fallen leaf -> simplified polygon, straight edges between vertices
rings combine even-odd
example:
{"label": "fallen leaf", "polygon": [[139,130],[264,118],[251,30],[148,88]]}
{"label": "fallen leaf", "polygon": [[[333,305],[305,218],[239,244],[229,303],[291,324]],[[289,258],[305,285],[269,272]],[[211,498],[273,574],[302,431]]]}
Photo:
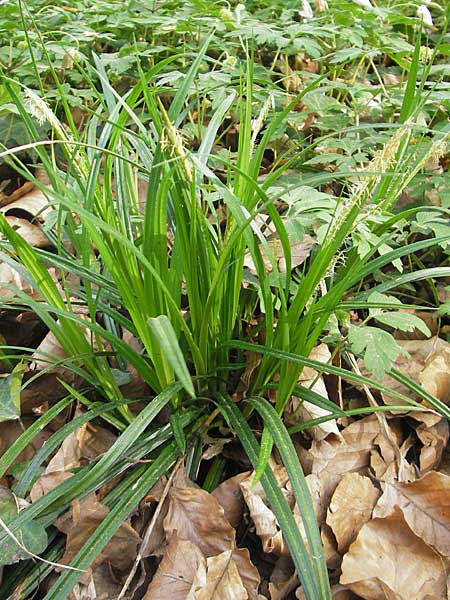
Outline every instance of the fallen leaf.
{"label": "fallen leaf", "polygon": [[[18,211],[27,213],[31,221],[38,215],[43,220],[52,209],[49,205],[48,197],[38,188],[33,185],[29,186],[26,183],[14,197],[14,194],[9,197],[10,201],[0,209],[5,216],[12,215]],[[35,173],[35,178],[45,185],[49,186],[49,180],[47,175],[43,169],[38,169]],[[24,191],[27,193],[22,193]]]}
{"label": "fallen leaf", "polygon": [[222,454],[224,448],[231,440],[231,438],[215,438],[205,435],[204,442],[206,447],[202,454],[201,459],[204,460],[210,460],[215,457]]}
{"label": "fallen leaf", "polygon": [[232,557],[233,555],[232,549],[215,556],[207,558],[206,563],[206,567],[202,564],[198,566],[190,592],[186,597],[186,600],[248,600],[248,595],[242,581],[237,567]]}
{"label": "fallen leaf", "polygon": [[425,413],[411,413],[411,417],[421,423],[416,429],[416,433],[423,446],[420,451],[419,465],[421,474],[439,467],[444,451],[448,444],[449,438],[449,423],[447,419],[430,411]]}
{"label": "fallen leaf", "polygon": [[398,508],[402,511],[404,519],[410,528],[416,535],[443,555],[450,558],[450,477],[436,472],[429,472],[419,479],[410,483],[387,483],[383,493],[374,511],[374,517],[386,517],[390,515]]}
{"label": "fallen leaf", "polygon": [[[293,425],[330,414],[330,411],[308,401],[303,401],[297,397],[293,396],[288,405],[284,415],[288,425]],[[327,389],[323,378],[316,369],[305,367],[300,376],[298,382],[301,386],[310,389],[326,399],[329,400]],[[325,439],[331,432],[340,438],[340,433],[334,418],[315,426],[309,428],[308,433],[316,440]],[[326,344],[320,344],[311,351],[309,358],[322,362],[325,364],[331,359],[331,354]]]}
{"label": "fallen leaf", "polygon": [[223,509],[225,517],[232,527],[236,528],[240,524],[245,504],[240,486],[240,483],[249,477],[250,472],[243,472],[222,482],[212,493]]}
{"label": "fallen leaf", "polygon": [[[111,600],[117,598],[121,590],[122,586],[121,581],[112,576],[111,569],[107,563],[103,563],[94,569],[90,569],[84,574],[82,578],[74,587],[67,600]],[[126,594],[123,600],[131,600],[130,595]]]}
{"label": "fallen leaf", "polygon": [[388,518],[374,518],[363,526],[356,539],[343,559],[340,583],[349,587],[352,591],[368,600],[424,600],[428,594],[436,594],[445,599],[447,588],[447,573],[446,564],[440,556],[412,532],[405,521],[402,512],[397,508]]}
{"label": "fallen leaf", "polygon": [[[0,423],[0,456],[4,454],[23,432],[23,427],[27,428],[33,423],[34,419],[30,417],[21,418],[22,423],[15,421]],[[14,463],[26,462],[32,460],[35,454],[52,434],[52,431],[47,427],[41,431],[31,440],[29,444],[19,455]]]}
{"label": "fallen leaf", "polygon": [[271,600],[282,600],[288,596],[290,592],[298,586],[298,579],[292,559],[289,557],[281,557],[276,560],[275,566],[270,577],[269,585],[268,587]]}
{"label": "fallen leaf", "polygon": [[342,557],[337,550],[337,542],[332,530],[326,523],[323,523],[320,529],[320,533],[323,547],[323,551],[326,563],[329,570],[333,570],[337,569],[341,565]]}
{"label": "fallen leaf", "polygon": [[199,488],[193,487],[172,487],[169,496],[169,507],[164,522],[164,530],[169,543],[175,532],[179,539],[188,540],[197,546],[206,558],[217,555],[229,550],[233,551],[233,559],[236,563],[240,576],[247,591],[249,600],[256,600],[260,578],[257,569],[252,565],[247,549],[236,549],[235,531],[227,520],[223,509],[213,495]]}
{"label": "fallen leaf", "polygon": [[[391,434],[389,438],[385,435],[381,434],[375,438],[376,448],[371,451],[370,464],[372,471],[379,481],[412,481],[417,479],[417,471],[416,467],[407,461],[406,456],[413,445],[413,439],[410,435],[399,447],[400,437]],[[390,420],[390,425],[386,425],[392,433],[394,422]]]}
{"label": "fallen leaf", "polygon": [[7,263],[0,263],[0,295],[4,298],[8,298],[12,299],[17,297],[15,289],[17,289],[22,292],[33,298],[37,298],[39,296],[29,281],[26,279],[17,271]]}
{"label": "fallen leaf", "polygon": [[374,415],[353,422],[341,432],[341,438],[331,435],[326,439],[318,441],[314,440],[308,453],[312,459],[311,473],[319,478],[320,488],[318,492],[322,506],[327,507],[336,488],[345,473],[355,472],[366,475],[370,461],[370,453],[375,447],[375,440],[380,432],[380,424]]}
{"label": "fallen leaf", "polygon": [[203,554],[195,544],[187,540],[180,540],[175,532],[171,538],[170,542],[154,576],[148,588],[143,600],[185,600],[191,588],[196,573],[200,565],[204,565],[205,561]]}
{"label": "fallen leaf", "polygon": [[338,550],[341,554],[345,553],[350,545],[355,539],[360,529],[371,517],[373,509],[381,493],[374,485],[369,477],[362,476],[357,473],[346,473],[338,485],[332,497],[328,511],[326,522],[331,527],[338,544]]}
{"label": "fallen leaf", "polygon": [[[428,392],[446,404],[450,403],[450,344],[438,337],[433,337],[426,340],[396,340],[402,349],[408,353],[410,357],[400,354],[393,365],[397,369],[418,383]],[[391,389],[398,391],[410,397],[412,396],[411,391],[388,375],[383,376],[382,383]],[[388,394],[383,394],[383,400],[388,404],[397,404],[401,403],[398,399]],[[414,394],[413,399],[420,400]]]}
{"label": "fallen leaf", "polygon": [[32,182],[26,182],[16,189],[10,194],[4,194],[2,190],[0,193],[0,207],[2,208],[14,202],[31,191],[36,188]]}
{"label": "fallen leaf", "polygon": [[224,511],[215,498],[204,490],[197,488],[172,488],[169,495],[170,499],[168,512],[164,521],[164,529],[169,540],[175,531],[180,539],[188,540],[196,545],[206,557],[218,555],[226,549],[230,549],[234,543],[234,530],[224,517]]}
{"label": "fallen leaf", "polygon": [[[316,242],[311,236],[305,235],[302,241],[289,244],[291,248],[291,269],[295,268],[301,265],[309,256],[313,247]],[[267,240],[269,252],[273,254],[273,258],[280,273],[286,273],[286,263],[282,245],[279,239]],[[244,265],[252,275],[257,275],[257,271],[251,254],[247,252],[244,258]],[[267,254],[262,243],[259,247],[266,270],[270,274],[273,270],[273,266],[270,258]]]}
{"label": "fallen leaf", "polygon": [[[273,553],[278,556],[289,556],[289,551],[283,539],[282,533],[274,513],[269,506],[268,500],[263,487],[259,481],[253,488],[253,472],[248,478],[241,482],[240,486],[257,534],[260,538],[262,543],[264,552],[269,553]],[[274,474],[281,489],[285,488],[288,480],[287,473],[283,467],[277,466],[273,468]]]}
{"label": "fallen leaf", "polygon": [[9,224],[27,243],[36,248],[45,248],[52,245],[48,238],[41,229],[41,227],[25,219],[13,216],[9,216],[5,218]]}
{"label": "fallen leaf", "polygon": [[[65,553],[60,561],[64,564],[69,564],[73,558],[109,513],[109,508],[99,502],[93,493],[80,501],[74,499],[71,509],[55,521],[56,528],[67,536]],[[121,571],[127,571],[136,557],[140,541],[140,537],[128,522],[123,522],[112,538],[97,557],[91,567],[94,568],[106,560],[115,568]]]}

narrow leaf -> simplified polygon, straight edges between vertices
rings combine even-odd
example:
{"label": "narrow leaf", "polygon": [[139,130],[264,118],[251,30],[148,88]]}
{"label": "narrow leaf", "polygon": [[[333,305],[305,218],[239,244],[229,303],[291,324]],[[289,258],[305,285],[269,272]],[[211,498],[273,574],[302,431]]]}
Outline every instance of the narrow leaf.
{"label": "narrow leaf", "polygon": [[148,319],[148,323],[151,330],[160,345],[162,351],[182,384],[191,397],[195,399],[195,392],[190,374],[187,367],[186,363],[173,327],[171,323],[166,315],[160,315],[160,316]]}

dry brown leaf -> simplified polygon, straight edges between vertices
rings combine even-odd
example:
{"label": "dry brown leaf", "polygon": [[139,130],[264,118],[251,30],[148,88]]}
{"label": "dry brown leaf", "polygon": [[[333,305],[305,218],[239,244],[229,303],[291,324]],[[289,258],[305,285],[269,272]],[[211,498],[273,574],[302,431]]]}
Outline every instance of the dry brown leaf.
{"label": "dry brown leaf", "polygon": [[332,529],[337,542],[339,552],[343,554],[354,540],[362,526],[370,519],[374,507],[381,493],[374,485],[370,479],[356,473],[346,473],[338,485],[331,499],[330,505],[328,509],[327,522]]}
{"label": "dry brown leaf", "polygon": [[[264,552],[269,553],[273,553],[278,556],[288,556],[289,552],[282,535],[280,527],[274,514],[269,507],[269,503],[262,484],[259,481],[253,488],[253,472],[248,478],[241,482],[240,486],[243,494],[244,499],[247,505],[257,533],[261,540]],[[282,490],[286,492],[285,488],[288,481],[287,473],[283,467],[272,467],[278,483]]]}
{"label": "dry brown leaf", "polygon": [[240,483],[250,476],[250,472],[243,472],[222,482],[212,493],[223,509],[225,517],[232,527],[236,528],[240,524],[245,504],[240,486]]}
{"label": "dry brown leaf", "polygon": [[[450,403],[450,344],[438,337],[433,337],[426,340],[398,340],[397,342],[412,358],[400,354],[393,366],[421,385],[425,390],[445,403]],[[404,386],[386,374],[381,382],[391,389],[399,391],[407,396],[411,397],[411,392]],[[383,393],[383,400],[388,404],[400,404],[398,399]],[[416,396],[414,400],[420,400]]]}
{"label": "dry brown leaf", "polygon": [[292,559],[289,557],[280,557],[276,562],[270,578],[269,585],[268,587],[271,600],[282,600],[288,596],[288,594],[298,586],[298,577],[295,570]]}
{"label": "dry brown leaf", "polygon": [[416,429],[416,433],[423,445],[420,451],[420,457],[419,461],[421,474],[439,467],[444,451],[448,444],[449,438],[449,423],[447,419],[430,411],[426,413],[411,413],[411,417],[422,423]]}
{"label": "dry brown leaf", "polygon": [[236,564],[250,600],[256,600],[259,583],[259,573],[252,563],[246,549],[236,549],[235,532],[225,517],[224,511],[213,495],[199,488],[191,487],[173,487],[169,494],[170,501],[168,511],[164,521],[164,529],[168,540],[170,541],[175,532],[178,538],[188,540],[196,545],[206,558],[217,555],[229,550],[233,550],[233,560]]}
{"label": "dry brown leaf", "polygon": [[[11,201],[12,195],[8,204],[3,206],[0,210],[5,216],[13,214],[17,211],[26,212],[31,220],[38,216],[43,219],[52,210],[49,206],[49,202],[47,196],[39,189],[34,186],[35,185],[29,186],[26,184],[20,189],[27,192],[24,194],[16,195],[13,201]],[[35,172],[35,177],[44,184],[48,185],[49,181],[48,178],[43,170],[39,170]]]}
{"label": "dry brown leaf", "polygon": [[1,185],[2,191],[0,191],[0,208],[3,208],[8,205],[14,202],[35,188],[34,184],[31,182],[26,182],[22,185],[16,189],[10,194],[6,194],[3,192],[4,188],[3,184],[3,180]]}
{"label": "dry brown leaf", "polygon": [[214,438],[205,434],[204,443],[206,447],[201,456],[201,460],[210,460],[215,457],[222,454],[225,446],[232,441],[231,438]]}
{"label": "dry brown leaf", "polygon": [[[301,242],[292,243],[290,246],[291,250],[291,268],[295,268],[301,265],[309,256],[316,241],[310,236],[306,234]],[[286,264],[282,245],[280,240],[276,239],[267,241],[269,250],[273,255],[273,257],[277,264],[278,270],[282,273],[286,273]],[[253,275],[257,275],[257,273],[252,256],[247,252],[244,258],[244,265]],[[272,265],[269,255],[268,257],[262,244],[259,247],[267,273],[271,273],[273,269]]]}
{"label": "dry brown leaf", "polygon": [[[23,432],[22,424],[27,429],[35,420],[29,417],[26,417],[22,419],[22,423],[16,420],[0,423],[0,457],[4,454],[8,448],[14,444]],[[14,462],[18,463],[32,460],[35,454],[49,438],[52,434],[52,431],[46,427],[35,436],[24,450],[22,451]]]}
{"label": "dry brown leaf", "polygon": [[234,543],[234,530],[224,517],[224,511],[215,498],[205,490],[194,488],[172,488],[169,495],[170,499],[168,512],[164,521],[164,529],[169,540],[176,530],[179,539],[188,540],[197,545],[205,557],[214,556],[233,547]]}
{"label": "dry brown leaf", "polygon": [[436,472],[429,472],[420,479],[410,483],[387,483],[383,494],[374,510],[374,517],[385,517],[391,515],[397,508],[401,509],[404,519],[412,531],[427,544],[433,547],[443,555],[450,558],[450,477]]}
{"label": "dry brown leaf", "polygon": [[33,503],[34,502],[44,495],[48,493],[61,484],[66,480],[72,477],[74,475],[72,473],[61,471],[45,473],[41,474],[33,485],[30,491],[30,497]]}
{"label": "dry brown leaf", "polygon": [[[414,481],[417,477],[417,468],[406,461],[406,456],[413,444],[413,440],[412,436],[408,437],[399,448],[400,436],[391,435],[389,439],[381,433],[375,440],[377,447],[371,451],[370,465],[373,472],[379,481]],[[395,422],[390,420],[390,427],[386,420],[386,427],[389,427],[389,431],[393,432]]]}
{"label": "dry brown leaf", "polygon": [[[65,552],[60,562],[68,564],[95,530],[102,522],[109,513],[109,509],[98,501],[94,493],[80,501],[74,500],[70,510],[56,520],[55,526],[67,536]],[[130,567],[136,556],[140,540],[139,536],[129,523],[124,522],[119,528],[94,562],[92,568],[107,560],[115,568],[121,571],[125,571]]]}
{"label": "dry brown leaf", "polygon": [[248,600],[248,595],[242,581],[237,567],[232,557],[233,553],[231,549],[219,555],[207,558],[206,563],[206,567],[202,564],[198,567],[190,592],[186,597],[186,600]]}
{"label": "dry brown leaf", "polygon": [[185,600],[191,588],[196,573],[200,565],[204,565],[205,561],[203,554],[197,546],[188,540],[180,540],[175,533],[172,537],[164,555],[152,580],[148,588],[143,600]]}
{"label": "dry brown leaf", "polygon": [[13,216],[9,216],[5,218],[9,224],[27,243],[36,248],[45,248],[51,246],[51,243],[40,227],[25,219]]}
{"label": "dry brown leaf", "polygon": [[[304,401],[294,396],[291,400],[285,412],[286,422],[291,425],[317,418],[330,414],[327,410],[308,401]],[[319,375],[318,371],[309,367],[305,367],[300,376],[298,382],[301,386],[312,390],[326,399],[329,399],[327,389],[323,377]],[[341,436],[335,420],[333,419],[312,427],[308,429],[308,433],[316,440],[323,439],[332,433],[339,437]],[[311,351],[309,358],[322,362],[325,364],[331,359],[331,354],[326,344],[320,344]]]}
{"label": "dry brown leaf", "polygon": [[337,548],[337,544],[336,539],[330,527],[325,523],[323,523],[320,529],[320,533],[322,542],[324,555],[325,559],[328,569],[333,570],[337,569],[340,565],[342,560],[342,556],[338,553]]}
{"label": "dry brown leaf", "polygon": [[[84,384],[83,380],[72,372],[66,371],[62,375],[59,371],[57,375],[55,372],[46,372],[40,373],[30,370],[25,373],[24,380],[27,384],[26,388],[21,391],[21,402],[22,414],[32,414],[35,408],[47,403],[52,404],[67,395],[67,389],[60,383],[59,379],[62,379],[76,389],[81,388]],[[36,379],[28,383],[27,381],[36,375]]]}
{"label": "dry brown leaf", "polygon": [[86,460],[91,461],[103,454],[113,445],[116,440],[116,436],[112,432],[105,428],[94,425],[88,422],[79,437],[80,450],[81,458]]}
{"label": "dry brown leaf", "polygon": [[[67,600],[111,600],[117,598],[120,592],[122,586],[120,582],[112,575],[110,566],[106,563],[97,566],[94,570],[90,569],[84,574],[82,578],[74,587]],[[130,600],[130,595],[125,595],[123,600]]]}
{"label": "dry brown leaf", "polygon": [[[324,524],[326,512],[328,505],[322,493],[322,483],[319,477],[315,474],[310,474],[305,477],[316,518],[319,525]],[[305,544],[308,546],[308,541],[300,510],[297,503],[295,502],[293,510],[293,515]],[[289,497],[293,499],[294,497],[290,482],[288,482],[286,488],[289,493]]]}
{"label": "dry brown leaf", "polygon": [[7,285],[17,289],[34,298],[39,296],[29,282],[23,277],[12,267],[8,264],[2,262],[0,265],[0,295],[5,298],[15,298],[16,294],[15,289],[10,289]]}
{"label": "dry brown leaf", "polygon": [[447,589],[447,569],[444,560],[433,550],[412,532],[405,521],[402,512],[397,508],[389,517],[372,519],[362,527],[357,538],[343,559],[340,583],[349,587],[352,591],[368,600],[424,600],[430,593],[445,598]]}
{"label": "dry brown leaf", "polygon": [[325,440],[313,441],[309,454],[312,459],[312,474],[318,477],[320,484],[318,494],[322,506],[327,507],[337,485],[345,473],[354,472],[365,474],[369,465],[371,451],[375,446],[375,440],[380,432],[380,424],[373,415],[352,423],[341,432],[341,439],[331,436]]}

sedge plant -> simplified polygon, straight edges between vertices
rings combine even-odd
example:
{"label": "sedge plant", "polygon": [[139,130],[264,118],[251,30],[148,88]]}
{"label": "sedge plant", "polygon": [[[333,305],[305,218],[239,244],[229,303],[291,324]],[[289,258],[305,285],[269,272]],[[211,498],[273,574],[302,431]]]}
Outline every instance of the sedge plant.
{"label": "sedge plant", "polygon": [[[411,83],[407,86],[400,118],[390,137],[355,183],[347,183],[323,238],[294,286],[290,238],[271,189],[297,157],[275,164],[265,179],[260,177],[265,148],[304,94],[321,82],[316,80],[276,114],[260,118],[267,123],[260,136],[256,136],[254,88],[258,85],[251,56],[243,62],[235,93],[222,100],[206,123],[198,150],[188,148],[180,130],[196,104],[195,80],[207,60],[208,38],[192,61],[183,82],[169,103],[156,84],[158,75],[170,62],[170,58],[145,72],[137,60],[139,80],[123,97],[113,88],[99,59],[84,68],[101,82],[99,100],[81,134],[76,128],[55,71],[53,75],[60,93],[61,119],[52,111],[42,96],[4,77],[3,82],[29,134],[32,148],[50,183],[45,186],[19,158],[18,148],[3,151],[2,156],[46,195],[55,225],[47,230],[52,250],[34,249],[0,215],[1,257],[28,279],[35,292],[32,296],[15,289],[15,305],[3,298],[2,307],[9,310],[32,309],[53,334],[87,386],[81,391],[65,384],[68,395],[35,422],[0,459],[1,475],[40,429],[73,401],[85,406],[85,412],[54,435],[18,480],[16,494],[26,499],[36,471],[70,432],[91,419],[102,417],[118,430],[117,440],[105,454],[23,510],[0,532],[1,544],[14,544],[13,536],[33,524],[46,530],[74,499],[80,499],[121,474],[122,479],[105,499],[109,514],[48,591],[44,600],[59,600],[65,596],[162,474],[168,473],[179,457],[185,455],[190,475],[198,472],[198,436],[216,423],[227,424],[237,435],[262,484],[282,530],[308,600],[330,600],[331,594],[319,531],[302,469],[282,417],[287,403],[294,393],[329,410],[329,420],[345,413],[331,402],[297,385],[304,365],[386,392],[384,384],[348,370],[308,359],[332,316],[351,307],[344,302],[351,292],[353,307],[366,300],[361,284],[381,268],[446,240],[448,236],[407,243],[378,257],[377,252],[390,231],[375,221],[371,231],[378,241],[364,254],[345,249],[362,215],[381,214],[394,224],[405,216],[393,210],[398,199],[433,151],[442,153],[446,137],[437,131],[432,146],[422,153],[411,150],[411,135],[425,135],[415,125],[422,98]],[[275,443],[289,476],[308,539],[304,542],[289,507],[267,462]],[[224,158],[213,150],[223,122],[232,110],[238,115],[239,133],[236,158]],[[137,416],[131,400],[123,397],[120,375],[133,368],[152,391]],[[231,399],[248,350],[263,356],[246,391],[247,401],[237,404]],[[450,276],[448,266],[402,274],[380,287],[380,293],[414,280]],[[450,410],[405,377],[392,371],[404,384],[448,418]],[[26,594],[38,584],[37,566],[25,560],[19,567]],[[262,342],[244,333],[243,322],[250,306],[256,307]],[[243,291],[245,255],[250,255],[257,273],[247,294]],[[421,406],[399,392],[389,392],[400,400],[397,409],[420,410]],[[54,561],[64,550],[59,544],[38,549],[44,559]],[[248,423],[258,413],[265,427],[259,441]],[[49,126],[52,138],[43,143],[35,124],[40,120]],[[140,353],[124,341],[122,333],[127,331],[143,345]],[[171,414],[164,426],[154,421],[164,408]],[[29,359],[30,354],[10,352],[8,360]],[[147,190],[144,203],[138,189],[144,181]],[[58,285],[48,272],[51,266],[59,275]],[[280,249],[286,269],[279,270]],[[277,397],[274,406],[268,401],[269,392]],[[385,299],[373,304],[392,308]],[[12,589],[12,580],[6,580],[5,589]],[[373,406],[353,414],[373,411]]]}

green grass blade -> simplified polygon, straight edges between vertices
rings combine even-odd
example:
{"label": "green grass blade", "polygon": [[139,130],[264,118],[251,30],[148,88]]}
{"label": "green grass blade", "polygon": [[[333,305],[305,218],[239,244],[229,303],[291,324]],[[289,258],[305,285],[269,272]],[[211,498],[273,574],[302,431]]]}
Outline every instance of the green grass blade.
{"label": "green grass blade", "polygon": [[310,494],[300,462],[288,432],[280,417],[272,406],[264,398],[250,398],[249,403],[258,410],[271,434],[280,453],[281,458],[289,476],[290,481],[305,528],[314,568],[319,585],[321,598],[331,597],[331,593],[326,562],[324,557],[320,534]]}
{"label": "green grass blade", "polygon": [[[330,600],[331,596],[323,595],[316,580],[313,565],[289,506],[270,468],[268,466],[260,480],[281,528],[296,568],[305,593],[308,600]],[[257,464],[259,451],[258,444],[247,422],[235,404],[228,398],[219,394],[217,403],[220,411],[235,432],[254,468]]]}
{"label": "green grass blade", "polygon": [[160,316],[148,319],[149,326],[167,360],[173,369],[179,380],[192,398],[195,398],[195,392],[191,376],[187,367],[186,362],[178,342],[173,326],[166,315],[158,315]]}

